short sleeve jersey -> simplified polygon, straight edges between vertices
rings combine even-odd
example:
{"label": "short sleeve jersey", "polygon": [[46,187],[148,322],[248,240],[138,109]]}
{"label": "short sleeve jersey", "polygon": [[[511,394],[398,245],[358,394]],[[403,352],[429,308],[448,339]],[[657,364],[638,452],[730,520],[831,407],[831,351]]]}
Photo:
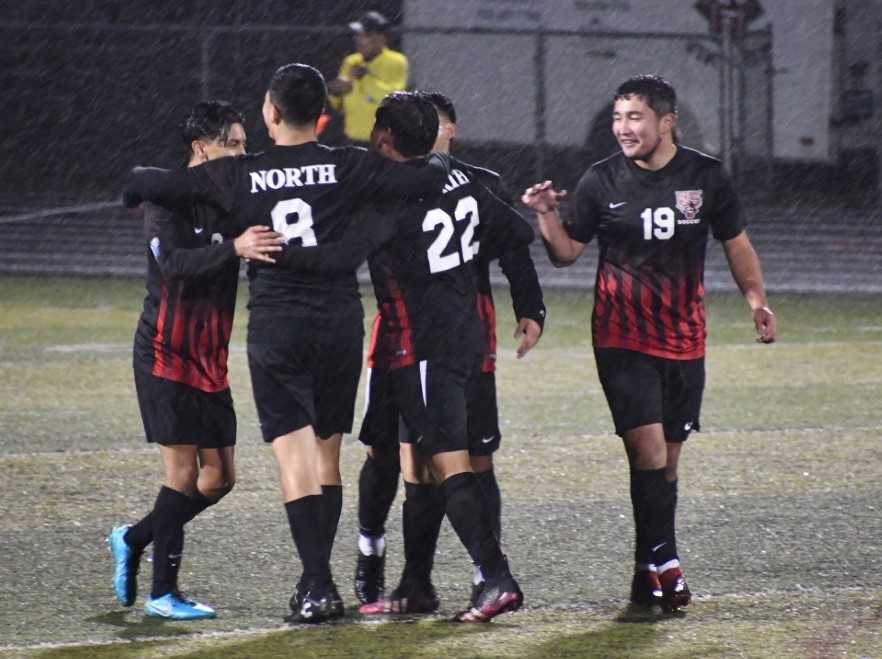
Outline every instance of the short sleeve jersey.
{"label": "short sleeve jersey", "polygon": [[597,235],[599,255],[592,323],[594,346],[629,349],[664,358],[682,360],[701,358],[705,355],[706,331],[703,278],[708,232],[722,242],[740,235],[745,224],[740,203],[718,160],[680,145],[674,157],[665,167],[656,171],[642,170],[620,152],[594,165],[580,178],[575,195],[572,216],[565,226],[570,237],[585,244]]}

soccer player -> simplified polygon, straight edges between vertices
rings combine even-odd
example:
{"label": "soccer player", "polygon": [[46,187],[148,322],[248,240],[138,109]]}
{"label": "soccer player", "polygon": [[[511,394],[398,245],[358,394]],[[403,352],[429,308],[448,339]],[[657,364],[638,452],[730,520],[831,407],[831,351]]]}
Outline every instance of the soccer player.
{"label": "soccer player", "polygon": [[[433,483],[418,482],[411,473],[405,475],[405,500],[402,511],[406,563],[400,585],[388,597],[381,599],[385,578],[385,544],[384,525],[398,486],[399,456],[399,411],[387,386],[389,367],[397,366],[406,350],[403,344],[405,336],[396,317],[394,298],[387,294],[392,286],[376,287],[378,297],[378,313],[373,326],[369,356],[368,404],[360,434],[361,441],[368,445],[368,453],[359,479],[359,534],[355,586],[356,597],[365,605],[359,610],[367,614],[394,611],[411,613],[428,612],[437,608],[438,602],[430,577],[437,539],[443,517],[443,501]],[[500,444],[495,382],[496,340],[496,318],[490,281],[490,262],[497,257],[510,285],[517,324],[514,338],[522,337],[517,357],[524,355],[540,340],[545,314],[541,290],[528,247],[524,247],[499,255],[491,241],[482,240],[477,258],[477,309],[486,333],[485,355],[480,368],[471,373],[466,386],[469,451],[471,465],[479,481],[494,533],[499,538],[501,531],[501,496],[493,468],[492,456]],[[447,96],[434,92],[424,94],[438,111],[439,128],[433,151],[448,154],[457,129],[455,106]],[[467,170],[494,192],[499,193],[500,183],[497,172],[469,165]],[[476,600],[484,584],[480,567],[474,567],[472,602]],[[379,271],[372,260],[372,273]]]}
{"label": "soccer player", "polygon": [[[331,575],[330,556],[342,506],[342,482],[339,469],[341,434],[351,430],[356,392],[362,364],[363,315],[354,268],[331,276],[299,272],[252,263],[249,270],[250,294],[247,349],[256,406],[264,440],[271,445],[278,464],[286,514],[304,570],[290,602],[293,621],[317,622],[344,615],[343,605]],[[431,165],[417,170],[356,147],[330,148],[316,143],[316,124],[324,107],[327,93],[323,77],[315,68],[295,62],[275,70],[264,98],[263,119],[274,145],[264,153],[209,162],[182,175],[146,170],[137,173],[127,191],[131,202],[144,198],[172,203],[190,199],[220,208],[235,226],[270,225],[290,244],[320,245],[340,237],[355,208],[371,199],[404,197],[441,186],[445,172]]]}
{"label": "soccer player", "polygon": [[560,267],[573,263],[596,234],[600,251],[592,322],[594,350],[599,377],[612,414],[617,434],[622,437],[630,466],[631,497],[636,529],[635,568],[630,600],[637,605],[659,605],[671,612],[687,606],[692,598],[681,568],[675,534],[679,456],[690,431],[699,430],[699,415],[705,379],[705,322],[703,274],[708,231],[723,244],[732,274],[749,305],[760,343],[772,343],[776,335],[776,318],[768,306],[759,261],[744,228],[742,210],[731,183],[718,160],[679,144],[676,139],[677,108],[674,88],[659,76],[645,75],[629,79],[616,90],[611,127],[622,151],[590,167],[577,184],[571,221],[562,224],[557,208],[565,193],[554,189],[549,180],[526,189],[522,201],[535,210],[551,261]]}
{"label": "soccer player", "polygon": [[[131,607],[136,596],[139,560],[148,543],[154,542],[153,585],[144,610],[148,616],[183,620],[215,617],[213,608],[189,600],[178,592],[177,577],[183,548],[184,524],[227,494],[235,483],[234,448],[236,437],[236,420],[227,375],[227,355],[235,307],[240,257],[272,262],[270,254],[281,249],[279,235],[262,227],[252,227],[234,240],[228,239],[212,214],[189,208],[178,209],[176,219],[169,210],[147,203],[145,217],[148,262],[147,293],[134,340],[134,372],[139,404],[148,442],[159,444],[166,476],[152,511],[134,526],[125,525],[113,529],[108,540],[115,561],[114,590],[120,604]],[[184,121],[182,134],[189,151],[189,168],[211,159],[244,153],[246,142],[243,116],[226,102],[210,101],[197,104]]]}
{"label": "soccer player", "polygon": [[[498,240],[502,252],[526,246],[532,239],[532,230],[520,216],[481,185],[465,166],[450,158],[451,170],[446,182],[433,193],[400,208],[387,207],[354,223],[341,241],[313,249],[287,246],[278,259],[280,265],[327,272],[353,270],[370,254],[371,275],[380,307],[392,303],[390,322],[400,331],[395,364],[390,366],[386,387],[393,392],[394,403],[410,430],[401,448],[405,482],[425,482],[421,474],[427,467],[440,485],[444,500],[443,510],[474,561],[480,565],[488,582],[475,603],[456,617],[462,622],[483,622],[520,607],[523,597],[485,514],[483,497],[469,458],[466,419],[466,383],[472,371],[480,367],[486,342],[476,303],[477,284],[476,251],[484,239]],[[389,158],[421,168],[437,137],[438,115],[432,103],[421,93],[397,92],[386,97],[380,105],[372,135],[375,149]],[[406,574],[399,592],[413,585],[422,595],[421,584],[408,584]],[[405,602],[404,594],[396,601]]]}

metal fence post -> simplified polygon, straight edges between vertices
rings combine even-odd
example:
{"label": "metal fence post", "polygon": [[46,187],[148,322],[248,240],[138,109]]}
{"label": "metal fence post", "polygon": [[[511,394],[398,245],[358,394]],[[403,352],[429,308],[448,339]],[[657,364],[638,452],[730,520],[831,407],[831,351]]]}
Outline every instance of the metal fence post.
{"label": "metal fence post", "polygon": [[536,38],[534,57],[535,103],[535,181],[544,181],[546,169],[545,165],[546,151],[546,116],[545,33],[541,27],[536,30]]}

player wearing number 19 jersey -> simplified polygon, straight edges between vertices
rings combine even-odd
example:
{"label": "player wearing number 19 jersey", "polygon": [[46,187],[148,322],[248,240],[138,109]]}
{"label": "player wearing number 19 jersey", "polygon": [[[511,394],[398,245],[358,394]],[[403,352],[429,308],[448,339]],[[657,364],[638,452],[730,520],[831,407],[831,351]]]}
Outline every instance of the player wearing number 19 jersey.
{"label": "player wearing number 19 jersey", "polygon": [[[303,565],[303,575],[291,600],[293,619],[313,622],[342,615],[343,607],[331,577],[329,559],[342,505],[342,490],[339,463],[341,433],[350,431],[362,357],[363,315],[354,271],[333,275],[314,275],[251,263],[250,270],[250,316],[247,345],[254,395],[262,432],[279,462],[283,493],[291,531]],[[315,127],[326,102],[326,88],[320,72],[303,64],[289,64],[275,71],[264,99],[263,117],[274,146],[263,153],[209,162],[188,172],[186,177],[146,177],[133,184],[133,194],[169,200],[189,198],[221,208],[236,226],[267,224],[286,237],[290,245],[316,246],[339,238],[357,206],[381,198],[399,198],[436,186],[444,175],[428,167],[416,170],[356,147],[330,148],[316,143]]]}
{"label": "player wearing number 19 jersey", "polygon": [[671,612],[689,604],[691,597],[680,567],[674,526],[677,497],[677,467],[682,445],[692,430],[697,430],[704,383],[705,325],[703,273],[708,232],[722,242],[735,280],[751,308],[760,341],[768,343],[775,339],[775,316],[768,310],[759,262],[744,229],[741,206],[718,160],[675,143],[676,95],[669,83],[656,76],[636,76],[619,87],[615,97],[612,128],[622,151],[592,166],[577,184],[571,221],[562,226],[556,208],[562,195],[547,182],[528,188],[522,200],[537,211],[540,227],[552,260],[563,266],[573,262],[596,235],[600,251],[592,323],[594,347],[599,377],[618,433],[623,438],[630,465],[631,494],[636,530],[635,569],[631,598],[635,604],[660,605]]}

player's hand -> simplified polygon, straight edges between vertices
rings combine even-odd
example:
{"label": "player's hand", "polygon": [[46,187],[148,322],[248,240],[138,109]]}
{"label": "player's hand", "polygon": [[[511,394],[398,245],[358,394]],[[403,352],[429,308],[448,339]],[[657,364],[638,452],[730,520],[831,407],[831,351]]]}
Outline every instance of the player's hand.
{"label": "player's hand", "polygon": [[548,213],[556,210],[559,206],[560,202],[567,194],[566,190],[558,191],[553,188],[550,180],[545,181],[534,185],[526,189],[521,199],[524,204],[539,213]]}
{"label": "player's hand", "polygon": [[235,253],[241,258],[270,263],[275,263],[274,259],[269,256],[270,253],[281,251],[286,239],[280,234],[273,231],[265,226],[259,225],[250,227],[234,240]]}
{"label": "player's hand", "polygon": [[349,71],[349,74],[356,79],[361,79],[367,74],[368,70],[366,66],[361,65],[352,67]]}
{"label": "player's hand", "polygon": [[515,329],[514,336],[515,339],[521,338],[521,342],[517,349],[517,358],[520,359],[526,355],[538,342],[542,333],[542,327],[534,320],[526,317],[520,319]]}
{"label": "player's hand", "polygon": [[775,341],[777,332],[777,319],[775,315],[768,306],[764,306],[753,311],[753,317],[757,333],[757,341],[763,343],[772,343]]}
{"label": "player's hand", "polygon": [[328,83],[327,87],[329,94],[337,96],[349,94],[353,88],[352,82],[342,78],[336,78]]}

